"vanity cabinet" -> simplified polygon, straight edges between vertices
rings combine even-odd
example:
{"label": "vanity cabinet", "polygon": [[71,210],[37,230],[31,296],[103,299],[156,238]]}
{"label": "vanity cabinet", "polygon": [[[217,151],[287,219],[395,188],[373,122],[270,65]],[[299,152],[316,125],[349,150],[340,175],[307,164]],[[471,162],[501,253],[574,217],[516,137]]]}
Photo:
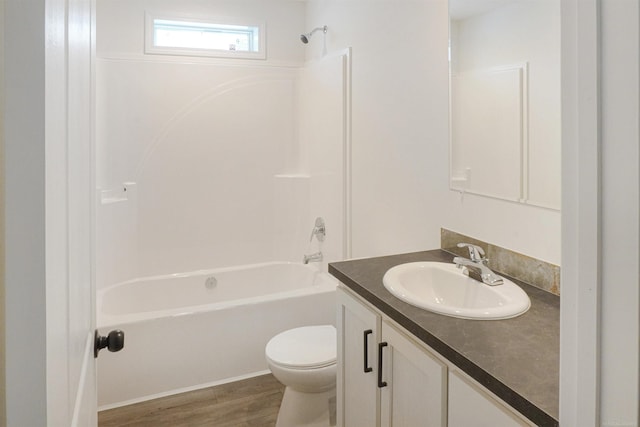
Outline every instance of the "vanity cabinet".
{"label": "vanity cabinet", "polygon": [[360,298],[341,286],[338,290],[338,311],[337,315],[338,337],[337,408],[337,425],[344,427],[433,427],[512,427],[533,425],[498,400],[459,370]]}
{"label": "vanity cabinet", "polygon": [[424,348],[420,346],[377,313],[343,290],[338,290],[338,399],[337,406],[339,426],[350,427],[375,426],[414,427],[446,427],[446,366]]}

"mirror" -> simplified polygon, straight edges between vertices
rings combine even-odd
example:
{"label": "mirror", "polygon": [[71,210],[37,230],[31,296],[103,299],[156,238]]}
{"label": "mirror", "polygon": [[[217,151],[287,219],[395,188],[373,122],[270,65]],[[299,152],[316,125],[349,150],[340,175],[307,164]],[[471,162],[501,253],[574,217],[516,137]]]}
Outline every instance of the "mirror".
{"label": "mirror", "polygon": [[560,45],[560,0],[450,0],[450,189],[554,209],[560,209],[561,164]]}

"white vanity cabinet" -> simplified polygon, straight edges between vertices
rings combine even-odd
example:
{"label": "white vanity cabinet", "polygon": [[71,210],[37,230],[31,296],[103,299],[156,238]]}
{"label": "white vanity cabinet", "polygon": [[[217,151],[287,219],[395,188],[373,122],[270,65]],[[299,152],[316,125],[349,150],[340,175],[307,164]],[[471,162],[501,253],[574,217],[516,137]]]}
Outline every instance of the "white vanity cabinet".
{"label": "white vanity cabinet", "polygon": [[428,427],[446,427],[446,366],[427,351],[374,311],[343,290],[338,290],[338,403],[338,425],[346,427],[380,426],[409,427],[423,426]]}
{"label": "white vanity cabinet", "polygon": [[338,319],[337,425],[343,427],[496,427],[534,426],[496,398],[490,393],[435,353],[377,310],[346,289],[338,287]]}

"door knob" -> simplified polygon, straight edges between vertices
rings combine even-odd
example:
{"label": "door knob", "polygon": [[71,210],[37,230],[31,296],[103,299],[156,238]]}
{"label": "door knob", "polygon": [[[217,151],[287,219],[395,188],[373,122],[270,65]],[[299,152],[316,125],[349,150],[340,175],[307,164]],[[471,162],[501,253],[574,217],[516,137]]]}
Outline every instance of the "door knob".
{"label": "door knob", "polygon": [[97,330],[95,331],[94,346],[94,357],[97,359],[98,353],[101,349],[106,348],[111,352],[116,352],[121,350],[124,346],[124,332],[120,330],[114,330],[110,332],[107,336],[100,336]]}

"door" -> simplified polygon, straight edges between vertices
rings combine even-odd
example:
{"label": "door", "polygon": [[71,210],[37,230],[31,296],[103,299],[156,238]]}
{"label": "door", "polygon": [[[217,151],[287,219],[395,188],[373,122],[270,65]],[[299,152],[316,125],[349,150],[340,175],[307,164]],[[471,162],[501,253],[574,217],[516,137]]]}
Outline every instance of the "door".
{"label": "door", "polygon": [[45,98],[46,132],[45,176],[46,270],[47,343],[46,348],[47,404],[47,425],[97,426],[95,361],[94,357],[95,297],[93,274],[93,207],[94,203],[93,156],[93,109],[92,44],[93,6],[91,0],[57,0],[48,3],[47,11],[46,32],[53,37],[47,43],[47,57]]}
{"label": "door", "polygon": [[93,272],[93,191],[92,48],[92,0],[57,0],[47,3],[46,33],[50,36],[47,42],[45,81],[46,150],[45,157],[46,288],[47,326],[46,365],[47,387],[47,425],[93,426],[97,424],[95,370],[93,351],[95,323]]}
{"label": "door", "polygon": [[338,351],[337,400],[338,426],[346,427],[379,426],[378,411],[378,392],[376,377],[378,368],[376,351],[379,338],[380,322],[380,317],[340,288],[338,288]]}
{"label": "door", "polygon": [[96,365],[94,355],[95,308],[94,259],[94,198],[93,121],[93,88],[92,57],[94,53],[92,36],[93,10],[92,0],[67,0],[68,15],[67,24],[67,179],[68,232],[68,294],[68,393],[71,412],[71,426],[97,426],[97,402]]}
{"label": "door", "polygon": [[447,423],[446,410],[447,400],[446,395],[447,367],[422,347],[384,320],[381,327],[381,342],[379,346],[379,353],[380,363],[383,367],[380,378],[381,396],[380,412],[381,416],[381,426],[406,427],[422,426],[427,427],[445,427]]}

